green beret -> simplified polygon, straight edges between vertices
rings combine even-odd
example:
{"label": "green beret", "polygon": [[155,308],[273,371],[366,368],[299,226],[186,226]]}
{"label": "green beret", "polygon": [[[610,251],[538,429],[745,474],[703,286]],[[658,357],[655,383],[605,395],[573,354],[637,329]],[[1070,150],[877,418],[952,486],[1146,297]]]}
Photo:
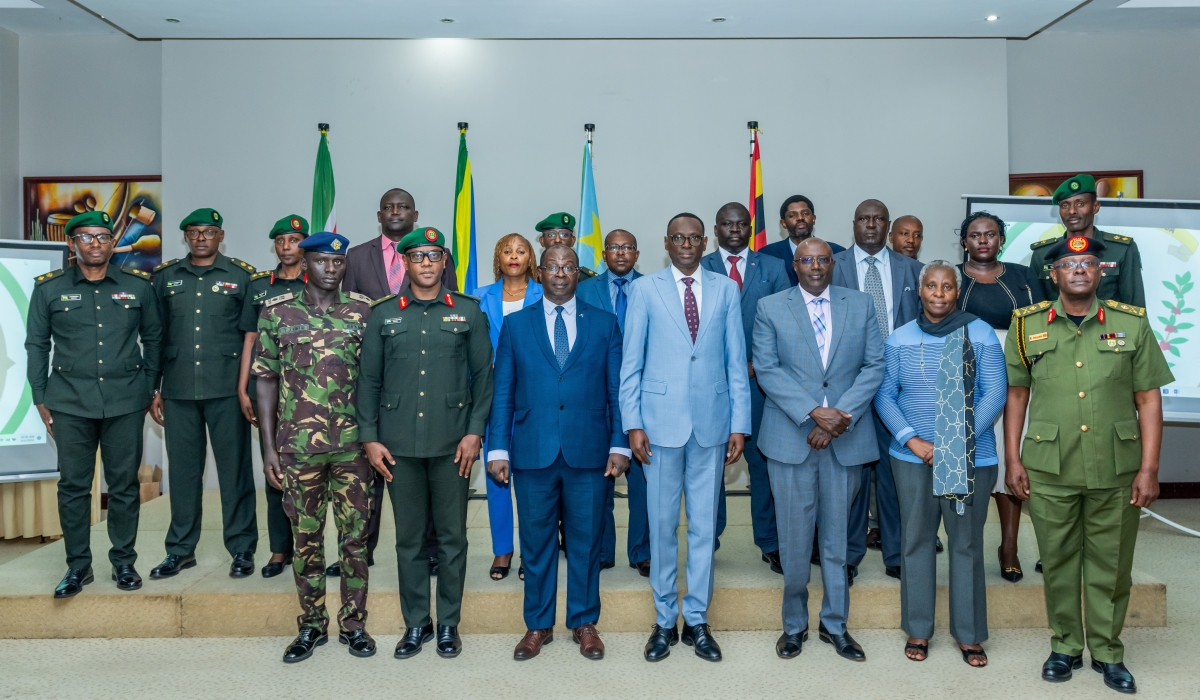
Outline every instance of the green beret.
{"label": "green beret", "polygon": [[179,226],[180,230],[184,230],[189,226],[215,226],[220,227],[223,222],[221,215],[216,210],[209,208],[201,208],[194,211],[182,220]]}
{"label": "green beret", "polygon": [[432,227],[423,227],[416,229],[403,237],[397,245],[397,249],[402,253],[412,248],[433,245],[445,247],[445,237],[440,231]]}
{"label": "green beret", "polygon": [[111,218],[106,211],[90,211],[75,216],[69,220],[65,228],[65,235],[69,237],[73,235],[73,230],[82,227],[102,227],[112,232],[112,223]]}
{"label": "green beret", "polygon": [[1095,178],[1088,174],[1079,174],[1064,181],[1056,190],[1053,195],[1053,203],[1058,204],[1065,199],[1086,193],[1096,194]]}
{"label": "green beret", "polygon": [[1062,258],[1083,255],[1099,256],[1106,246],[1101,240],[1083,236],[1071,236],[1061,238],[1048,250],[1044,259],[1048,264]]}
{"label": "green beret", "polygon": [[279,235],[296,233],[308,236],[309,232],[309,226],[308,222],[304,217],[297,215],[291,215],[282,218],[274,224],[269,234],[269,238],[273,240]]}
{"label": "green beret", "polygon": [[576,218],[571,214],[564,212],[559,212],[546,217],[535,226],[535,231],[542,232],[553,229],[566,229],[574,231],[576,222]]}

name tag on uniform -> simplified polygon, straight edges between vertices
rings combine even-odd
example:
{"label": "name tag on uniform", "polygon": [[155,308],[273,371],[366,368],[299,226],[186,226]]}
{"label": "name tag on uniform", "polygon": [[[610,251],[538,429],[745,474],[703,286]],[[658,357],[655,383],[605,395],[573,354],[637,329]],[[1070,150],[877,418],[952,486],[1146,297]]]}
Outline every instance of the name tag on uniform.
{"label": "name tag on uniform", "polygon": [[1033,334],[1028,336],[1028,342],[1033,342],[1046,339],[1048,338],[1048,332],[1040,332],[1042,333]]}
{"label": "name tag on uniform", "polygon": [[363,327],[363,324],[355,322],[345,324],[342,330],[345,332],[350,333],[354,332],[361,331]]}
{"label": "name tag on uniform", "polygon": [[112,294],[112,299],[120,301],[135,300],[136,298],[135,294],[131,293],[123,292]]}
{"label": "name tag on uniform", "polygon": [[465,317],[457,314],[451,314],[443,317],[443,322],[466,322],[467,320]]}
{"label": "name tag on uniform", "polygon": [[65,294],[60,296],[60,301],[66,302],[69,301],[81,301],[82,298],[80,294]]}
{"label": "name tag on uniform", "polygon": [[399,317],[400,318],[389,318],[384,320],[383,323],[385,325],[389,325],[398,324],[402,322],[403,318]]}
{"label": "name tag on uniform", "polygon": [[282,335],[304,331],[311,330],[312,326],[309,324],[300,324],[302,325],[280,327],[277,332]]}
{"label": "name tag on uniform", "polygon": [[169,281],[165,284],[167,288],[180,287],[183,285],[183,280],[175,280],[173,281]]}
{"label": "name tag on uniform", "polygon": [[1099,269],[1114,269],[1119,265],[1115,262],[1099,262]]}

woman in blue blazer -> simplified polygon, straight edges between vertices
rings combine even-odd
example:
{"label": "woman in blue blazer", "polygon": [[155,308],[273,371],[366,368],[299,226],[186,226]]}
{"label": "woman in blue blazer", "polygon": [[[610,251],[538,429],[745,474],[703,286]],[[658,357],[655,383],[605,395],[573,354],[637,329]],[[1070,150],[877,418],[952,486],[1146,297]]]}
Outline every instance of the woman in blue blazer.
{"label": "woman in blue blazer", "polygon": [[[493,260],[493,270],[496,282],[476,290],[482,309],[489,320],[491,340],[494,352],[498,342],[504,316],[540,301],[543,295],[542,286],[538,283],[539,275],[533,247],[527,239],[515,232],[501,238],[496,245]],[[490,475],[485,475],[489,516],[494,558],[490,573],[492,580],[501,580],[508,575],[514,550],[514,523],[512,498],[509,485],[496,482]],[[487,455],[487,439],[485,435],[484,455]]]}

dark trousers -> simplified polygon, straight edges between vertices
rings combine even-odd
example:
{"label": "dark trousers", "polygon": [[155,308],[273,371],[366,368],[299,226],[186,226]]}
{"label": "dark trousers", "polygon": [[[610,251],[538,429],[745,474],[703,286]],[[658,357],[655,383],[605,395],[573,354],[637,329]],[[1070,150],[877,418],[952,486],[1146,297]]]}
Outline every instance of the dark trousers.
{"label": "dark trousers", "polygon": [[[755,544],[763,554],[780,550],[776,518],[776,511],[766,459],[757,448],[758,433],[764,408],[765,397],[759,388],[755,379],[751,377],[752,419],[752,434],[745,440],[744,453],[748,471],[751,503],[752,529]],[[723,478],[718,506],[716,532],[718,539],[715,547],[720,547],[719,538],[726,526],[726,494]]]}
{"label": "dark trousers", "polygon": [[192,555],[200,538],[202,520],[203,480],[209,434],[215,460],[222,507],[224,545],[231,555],[256,550],[258,534],[252,460],[251,427],[242,414],[237,396],[204,400],[187,400],[165,399],[164,404],[164,430],[169,466],[169,493],[172,516],[166,539],[167,554]]}
{"label": "dark trousers", "polygon": [[859,489],[850,509],[847,564],[858,566],[865,556],[870,502],[870,488],[871,468],[875,471],[877,517],[880,529],[882,554],[885,566],[901,566],[901,528],[898,496],[888,452],[892,437],[872,411],[880,454],[879,462],[864,465],[861,481],[863,487]]}
{"label": "dark trousers", "polygon": [[[627,488],[628,523],[627,534],[627,554],[629,562],[634,564],[650,559],[649,531],[646,501],[646,482],[643,465],[635,459],[631,459],[629,469],[626,474]],[[615,480],[610,479],[607,488],[604,516],[604,530],[600,548],[602,562],[615,562],[616,538],[616,529],[614,513],[615,505]]]}
{"label": "dark trousers", "polygon": [[136,562],[135,544],[140,510],[140,490],[137,474],[143,450],[144,409],[123,415],[99,419],[86,418],[55,411],[52,415],[59,473],[58,506],[69,569],[85,569],[93,564],[90,546],[91,493],[95,472],[95,455],[99,447],[109,494],[107,526],[111,547],[108,557],[113,566],[132,565]]}

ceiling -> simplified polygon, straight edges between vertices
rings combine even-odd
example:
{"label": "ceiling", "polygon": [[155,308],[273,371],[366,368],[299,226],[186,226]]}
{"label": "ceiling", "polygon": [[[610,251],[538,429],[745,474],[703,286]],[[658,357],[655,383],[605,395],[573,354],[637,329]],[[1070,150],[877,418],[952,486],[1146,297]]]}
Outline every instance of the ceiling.
{"label": "ceiling", "polygon": [[28,4],[30,0],[0,0],[0,26],[21,34],[89,34],[122,33],[138,39],[422,38],[435,37],[515,39],[596,38],[893,38],[936,37],[1027,38],[1042,31],[1089,31],[1200,28],[1200,8],[1178,6],[1198,0],[831,0],[605,0],[599,3],[582,0],[269,0],[35,0],[42,8],[6,9],[5,5]]}

